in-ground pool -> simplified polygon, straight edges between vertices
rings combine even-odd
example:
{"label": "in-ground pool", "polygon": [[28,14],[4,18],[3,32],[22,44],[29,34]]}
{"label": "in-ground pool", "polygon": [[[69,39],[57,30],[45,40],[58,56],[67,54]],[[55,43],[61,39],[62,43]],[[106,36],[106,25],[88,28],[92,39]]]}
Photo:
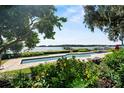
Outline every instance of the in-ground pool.
{"label": "in-ground pool", "polygon": [[79,53],[81,54],[67,54],[60,56],[44,57],[42,58],[36,58],[28,59],[24,59],[21,61],[21,65],[22,64],[30,63],[41,62],[54,61],[55,59],[55,61],[60,58],[64,57],[71,58],[74,56],[77,58],[84,57],[89,57],[92,56],[90,55],[94,53]]}

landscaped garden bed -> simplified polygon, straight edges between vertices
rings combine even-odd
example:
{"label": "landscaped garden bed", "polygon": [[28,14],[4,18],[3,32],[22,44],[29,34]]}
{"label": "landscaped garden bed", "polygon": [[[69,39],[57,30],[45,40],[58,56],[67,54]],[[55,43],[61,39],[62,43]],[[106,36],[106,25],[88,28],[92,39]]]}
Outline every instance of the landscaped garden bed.
{"label": "landscaped garden bed", "polygon": [[[35,88],[41,87],[39,88],[46,87],[52,87],[57,88],[57,87],[61,88],[70,87],[93,87],[124,87],[123,81],[124,67],[124,60],[123,62],[124,56],[124,50],[119,50],[121,51],[116,51],[113,53],[108,55],[102,59],[101,58],[99,64],[96,63],[96,60],[95,61],[84,62],[80,60],[78,60],[74,57],[70,59],[65,58],[61,58],[57,60],[58,61],[54,63],[42,64],[38,66],[29,68],[28,69],[12,71],[8,72],[1,73],[1,75],[5,76],[7,78],[2,77],[3,79],[1,80],[5,81],[3,80],[10,82],[6,84],[10,84],[9,87],[37,87]],[[11,76],[11,79],[8,79],[9,76]],[[98,62],[99,60],[99,59],[97,59]]]}

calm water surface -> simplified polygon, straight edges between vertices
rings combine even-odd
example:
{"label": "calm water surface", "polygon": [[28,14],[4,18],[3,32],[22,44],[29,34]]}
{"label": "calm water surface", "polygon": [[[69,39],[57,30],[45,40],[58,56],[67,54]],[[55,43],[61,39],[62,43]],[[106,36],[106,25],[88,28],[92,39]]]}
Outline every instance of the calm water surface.
{"label": "calm water surface", "polygon": [[71,58],[74,56],[77,58],[85,57],[89,57],[92,56],[90,55],[94,53],[80,53],[82,54],[68,54],[61,56],[48,57],[40,58],[26,59],[22,60],[21,64],[32,63],[41,62],[45,63],[43,62],[54,61],[55,61],[59,59],[60,58],[64,57]]}
{"label": "calm water surface", "polygon": [[[31,51],[29,52],[34,52],[47,51],[51,51],[64,50],[63,47],[36,47],[31,50],[27,50],[26,48],[22,50],[22,52]],[[99,47],[95,46],[97,47],[70,47],[74,49],[79,49],[84,48],[91,49],[91,50],[95,48],[105,48],[103,47]]]}

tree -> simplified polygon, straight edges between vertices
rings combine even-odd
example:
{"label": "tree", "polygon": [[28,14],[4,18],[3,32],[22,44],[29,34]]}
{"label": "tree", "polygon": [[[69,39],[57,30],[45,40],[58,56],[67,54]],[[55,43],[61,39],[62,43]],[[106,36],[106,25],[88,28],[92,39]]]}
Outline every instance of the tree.
{"label": "tree", "polygon": [[23,47],[23,43],[22,42],[18,42],[18,43],[13,44],[10,48],[11,51],[15,54],[19,53],[22,49]]}
{"label": "tree", "polygon": [[124,35],[124,6],[121,6],[117,5],[119,6],[112,5],[114,6],[106,5],[98,5],[96,6],[84,6],[85,13],[84,18],[84,22],[91,31],[94,31],[94,28],[98,28],[102,31],[103,31],[108,34],[109,39],[113,41],[119,40],[119,38],[122,42],[122,46],[123,45]]}
{"label": "tree", "polygon": [[62,23],[65,22],[66,22],[66,18],[63,17],[59,17],[55,15],[56,9],[55,7],[51,5],[47,6],[46,5],[38,6],[30,6],[32,5],[26,6],[22,6],[16,5],[18,6],[0,6],[0,57],[2,54],[2,52],[10,48],[12,48],[12,46],[19,43],[19,42],[23,42],[23,46],[24,45],[30,48],[35,47],[37,43],[39,43],[38,33],[39,34],[43,34],[44,36],[44,40],[45,38],[50,39],[54,39],[55,32],[54,29],[55,26],[59,28],[61,31]]}

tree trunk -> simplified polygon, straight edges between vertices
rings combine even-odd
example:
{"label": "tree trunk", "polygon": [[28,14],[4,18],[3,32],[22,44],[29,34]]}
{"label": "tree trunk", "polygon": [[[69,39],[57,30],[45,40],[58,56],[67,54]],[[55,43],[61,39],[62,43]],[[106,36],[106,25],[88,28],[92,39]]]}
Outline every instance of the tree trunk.
{"label": "tree trunk", "polygon": [[[16,40],[12,41],[7,44],[0,46],[1,47],[0,50],[0,54],[7,49],[11,47],[10,46],[18,42],[22,41],[28,36],[31,34],[32,34],[30,30],[29,32],[28,32],[24,35],[20,38],[22,39],[18,38]],[[32,27],[32,29],[33,29],[33,28]]]}
{"label": "tree trunk", "polygon": [[11,42],[2,46],[1,46],[0,50],[0,54],[2,54],[2,52],[6,51],[10,46],[18,42],[19,42],[18,38],[17,40]]}

